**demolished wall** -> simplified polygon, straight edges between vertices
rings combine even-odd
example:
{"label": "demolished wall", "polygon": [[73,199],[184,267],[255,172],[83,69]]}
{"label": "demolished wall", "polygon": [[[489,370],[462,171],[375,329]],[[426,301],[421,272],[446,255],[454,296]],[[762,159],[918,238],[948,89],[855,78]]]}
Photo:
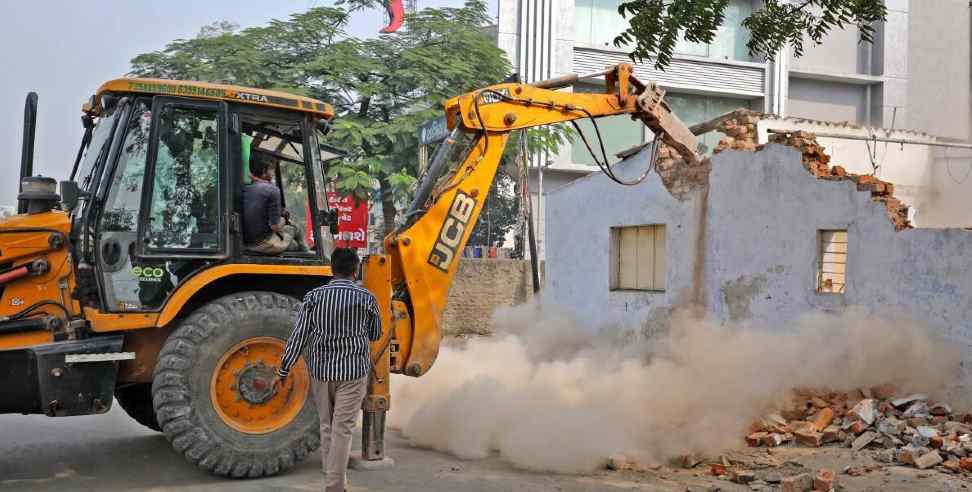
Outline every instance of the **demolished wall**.
{"label": "demolished wall", "polygon": [[[801,314],[814,311],[837,313],[854,306],[884,318],[902,317],[918,321],[959,344],[967,357],[972,356],[972,278],[965,273],[972,267],[972,233],[961,229],[916,229],[908,227],[904,206],[892,198],[893,187],[882,181],[847,173],[828,162],[809,134],[785,136],[787,143],[799,144],[800,149],[773,143],[749,152],[749,141],[732,137],[711,160],[711,169],[702,185],[670,192],[672,179],[654,174],[636,187],[620,187],[598,173],[549,194],[547,214],[548,264],[547,295],[587,323],[637,317],[649,321],[679,304],[699,303],[707,314],[722,322],[738,321],[782,331]],[[610,290],[611,226],[662,224],[666,225],[664,292]],[[847,285],[844,294],[817,293],[818,233],[822,230],[848,230]],[[647,165],[647,151],[624,160],[616,167],[619,175],[634,176]]]}

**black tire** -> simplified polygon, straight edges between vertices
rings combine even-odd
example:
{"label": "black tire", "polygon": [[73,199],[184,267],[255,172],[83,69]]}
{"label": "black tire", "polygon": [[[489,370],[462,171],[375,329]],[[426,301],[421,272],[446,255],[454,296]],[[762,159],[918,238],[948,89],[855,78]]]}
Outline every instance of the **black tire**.
{"label": "black tire", "polygon": [[303,407],[287,426],[265,434],[247,434],[233,429],[220,418],[214,407],[210,393],[210,383],[217,363],[227,350],[242,341],[250,338],[272,336],[286,341],[293,327],[297,299],[270,292],[244,292],[216,299],[199,308],[183,320],[164,345],[155,370],[152,390],[155,411],[164,433],[176,451],[184,455],[188,461],[215,474],[237,478],[269,476],[291,468],[320,446],[319,423],[312,396],[307,395]]}
{"label": "black tire", "polygon": [[122,409],[132,418],[137,422],[148,428],[158,432],[163,431],[158,422],[153,405],[152,390],[152,383],[138,383],[115,388],[115,397]]}

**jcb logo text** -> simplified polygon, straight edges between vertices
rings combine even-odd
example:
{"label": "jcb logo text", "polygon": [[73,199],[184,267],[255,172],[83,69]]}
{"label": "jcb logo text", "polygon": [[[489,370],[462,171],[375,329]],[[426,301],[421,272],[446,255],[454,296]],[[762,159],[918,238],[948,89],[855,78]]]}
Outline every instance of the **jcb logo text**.
{"label": "jcb logo text", "polygon": [[443,271],[447,271],[455,257],[476,205],[476,200],[459,189],[450,207],[448,215],[444,222],[428,260],[430,264]]}

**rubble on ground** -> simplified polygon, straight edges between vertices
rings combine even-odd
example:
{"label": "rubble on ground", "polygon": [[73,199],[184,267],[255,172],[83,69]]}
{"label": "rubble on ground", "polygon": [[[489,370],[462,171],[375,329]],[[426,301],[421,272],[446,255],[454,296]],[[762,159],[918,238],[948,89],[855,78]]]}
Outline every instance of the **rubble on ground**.
{"label": "rubble on ground", "polygon": [[[878,450],[877,458],[889,465],[895,464],[950,473],[972,473],[972,414],[953,414],[948,404],[932,401],[925,394],[914,394],[896,398],[890,385],[883,386],[850,393],[803,390],[795,392],[794,405],[782,412],[767,415],[753,423],[746,441],[751,447],[775,447],[783,445],[818,447],[830,445],[848,447],[856,452]],[[858,467],[845,470],[848,475],[856,476],[873,471],[877,467]]]}
{"label": "rubble on ground", "polygon": [[[744,439],[752,451],[743,449],[726,452],[716,459],[704,459],[698,455],[686,455],[671,461],[674,468],[701,469],[710,476],[748,486],[753,490],[812,491],[828,491],[838,488],[839,474],[860,477],[889,467],[898,466],[944,473],[972,479],[972,414],[956,414],[947,403],[934,401],[924,394],[899,395],[891,384],[850,392],[835,392],[806,389],[795,390],[789,405],[778,412],[765,415],[752,423]],[[841,470],[794,468],[773,449],[784,446],[802,448],[843,447],[874,459],[877,463],[848,465]],[[646,467],[623,455],[615,455],[608,462],[609,469],[643,471],[659,467]]]}

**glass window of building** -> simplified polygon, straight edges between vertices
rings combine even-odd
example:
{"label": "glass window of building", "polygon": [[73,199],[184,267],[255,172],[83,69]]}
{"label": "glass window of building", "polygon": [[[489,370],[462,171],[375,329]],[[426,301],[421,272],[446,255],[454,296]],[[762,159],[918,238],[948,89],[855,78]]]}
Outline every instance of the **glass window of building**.
{"label": "glass window of building", "polygon": [[[730,0],[726,10],[724,23],[718,30],[711,44],[689,42],[681,38],[674,47],[677,54],[723,59],[747,61],[751,60],[746,45],[750,38],[749,31],[742,26],[742,21],[752,13],[752,0]],[[588,46],[606,48],[614,48],[613,39],[630,25],[627,20],[618,13],[618,7],[623,0],[576,0],[575,7],[576,35],[575,43],[580,46]]]}
{"label": "glass window of building", "polygon": [[[645,131],[643,123],[632,120],[629,115],[616,115],[597,119],[597,127],[603,140],[605,152],[610,163],[619,161],[615,154],[644,142]],[[596,164],[590,152],[580,138],[576,137],[572,145],[571,152],[572,162],[576,164],[584,164],[592,166]],[[576,121],[598,159],[602,158],[597,134],[590,119],[584,118]],[[574,92],[603,92],[603,86],[579,85],[574,85]]]}
{"label": "glass window of building", "polygon": [[[674,113],[682,122],[688,126],[707,121],[724,114],[740,108],[751,108],[751,100],[744,99],[709,96],[690,94],[677,94],[669,92],[665,95],[665,100]],[[697,137],[703,154],[709,155],[723,135],[717,132],[711,132]]]}

